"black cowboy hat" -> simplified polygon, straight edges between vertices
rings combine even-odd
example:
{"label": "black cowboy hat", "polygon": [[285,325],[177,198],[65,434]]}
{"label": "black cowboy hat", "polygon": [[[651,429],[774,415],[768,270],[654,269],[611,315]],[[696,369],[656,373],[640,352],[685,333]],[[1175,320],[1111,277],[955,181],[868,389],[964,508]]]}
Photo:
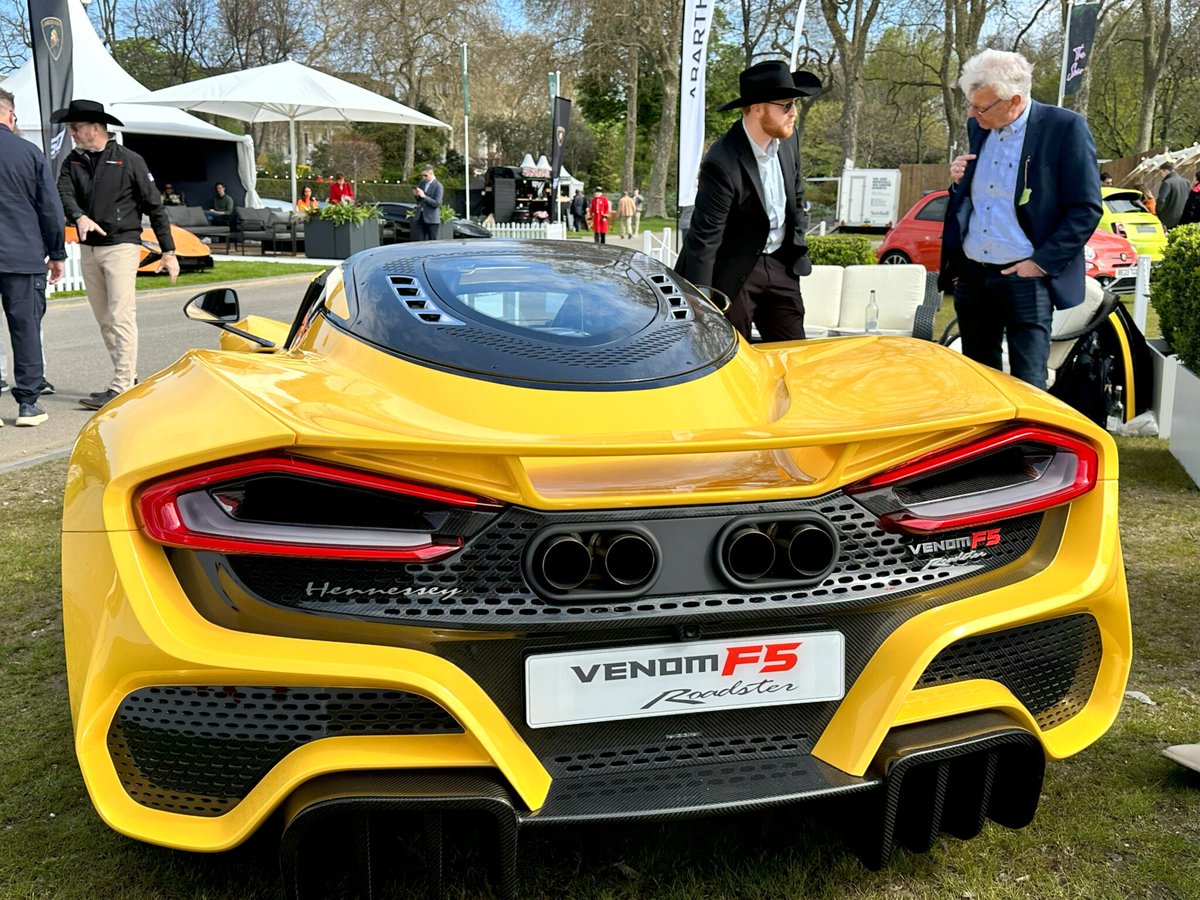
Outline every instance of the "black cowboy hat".
{"label": "black cowboy hat", "polygon": [[51,122],[56,124],[63,123],[96,123],[123,126],[122,122],[104,110],[103,104],[90,100],[78,99],[71,101],[67,108],[54,111],[51,115]]}
{"label": "black cowboy hat", "polygon": [[756,64],[740,73],[739,78],[739,97],[718,107],[718,111],[725,111],[764,102],[796,98],[807,94],[807,90],[797,87],[787,63],[780,61],[769,61]]}
{"label": "black cowboy hat", "polygon": [[823,86],[822,82],[819,77],[812,73],[804,70],[797,70],[792,73],[793,81],[797,89],[801,90],[804,96],[811,96],[819,92]]}

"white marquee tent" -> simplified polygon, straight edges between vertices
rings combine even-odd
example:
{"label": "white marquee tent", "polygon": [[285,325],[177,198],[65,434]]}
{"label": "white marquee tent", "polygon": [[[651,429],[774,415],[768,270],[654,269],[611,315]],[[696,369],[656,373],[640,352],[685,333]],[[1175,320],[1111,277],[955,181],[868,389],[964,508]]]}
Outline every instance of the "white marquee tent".
{"label": "white marquee tent", "polygon": [[[74,79],[74,99],[90,99],[104,103],[107,110],[124,123],[122,127],[112,127],[124,137],[134,135],[222,142],[236,148],[236,174],[246,194],[246,206],[261,206],[255,191],[255,157],[252,139],[247,135],[235,135],[176,108],[114,102],[118,98],[127,100],[150,92],[121,68],[104,47],[79,0],[69,0]],[[25,138],[41,146],[41,120],[32,58],[4,81],[4,87],[14,94],[20,128]],[[154,172],[159,181],[186,181],[168,172]],[[204,178],[196,181],[220,180]]]}

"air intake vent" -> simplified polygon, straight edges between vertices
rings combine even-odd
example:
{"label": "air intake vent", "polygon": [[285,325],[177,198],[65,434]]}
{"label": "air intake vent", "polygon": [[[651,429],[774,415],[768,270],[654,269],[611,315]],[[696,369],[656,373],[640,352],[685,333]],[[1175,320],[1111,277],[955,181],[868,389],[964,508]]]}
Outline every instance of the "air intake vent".
{"label": "air intake vent", "polygon": [[670,319],[676,321],[690,321],[693,317],[692,308],[675,282],[667,275],[660,273],[647,274],[649,280],[659,294],[666,302],[668,306]]}
{"label": "air intake vent", "polygon": [[443,311],[429,296],[422,284],[414,277],[406,275],[388,275],[387,277],[402,306],[421,322],[436,325],[463,325],[464,323]]}

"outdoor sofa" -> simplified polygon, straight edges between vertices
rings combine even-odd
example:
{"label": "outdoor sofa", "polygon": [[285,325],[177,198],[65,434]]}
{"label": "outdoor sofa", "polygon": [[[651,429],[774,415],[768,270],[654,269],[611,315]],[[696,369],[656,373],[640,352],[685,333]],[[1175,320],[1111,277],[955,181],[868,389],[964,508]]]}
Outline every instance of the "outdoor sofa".
{"label": "outdoor sofa", "polygon": [[265,256],[269,245],[271,250],[278,252],[282,246],[288,246],[293,253],[301,246],[304,239],[304,223],[288,211],[268,208],[236,207],[239,234],[242,241],[254,241],[260,244],[261,252]]}
{"label": "outdoor sofa", "polygon": [[165,206],[169,222],[187,231],[200,238],[219,239],[224,241],[228,252],[233,229],[228,225],[210,225],[208,221],[203,208],[199,206]]}

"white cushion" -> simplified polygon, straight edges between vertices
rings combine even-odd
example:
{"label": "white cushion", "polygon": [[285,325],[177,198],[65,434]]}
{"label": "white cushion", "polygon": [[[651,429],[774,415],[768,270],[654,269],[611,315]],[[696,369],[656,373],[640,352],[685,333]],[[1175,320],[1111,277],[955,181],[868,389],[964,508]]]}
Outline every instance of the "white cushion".
{"label": "white cushion", "polygon": [[839,324],[839,318],[843,285],[843,268],[839,266],[818,265],[812,267],[812,273],[799,279],[800,288],[805,310],[805,320],[806,330],[810,326],[815,329],[836,328]]}
{"label": "white cushion", "polygon": [[1048,369],[1053,372],[1062,366],[1074,345],[1075,341],[1053,341],[1054,336],[1075,332],[1085,327],[1092,318],[1103,301],[1104,289],[1094,278],[1088,277],[1085,280],[1085,297],[1082,303],[1068,309],[1054,311],[1051,331],[1052,339],[1048,359]]}
{"label": "white cushion", "polygon": [[878,328],[889,330],[912,331],[916,312],[925,299],[926,269],[920,265],[867,265],[849,266],[844,269],[839,325],[844,328],[865,329],[866,310],[871,290],[875,291],[876,302],[879,308]]}

